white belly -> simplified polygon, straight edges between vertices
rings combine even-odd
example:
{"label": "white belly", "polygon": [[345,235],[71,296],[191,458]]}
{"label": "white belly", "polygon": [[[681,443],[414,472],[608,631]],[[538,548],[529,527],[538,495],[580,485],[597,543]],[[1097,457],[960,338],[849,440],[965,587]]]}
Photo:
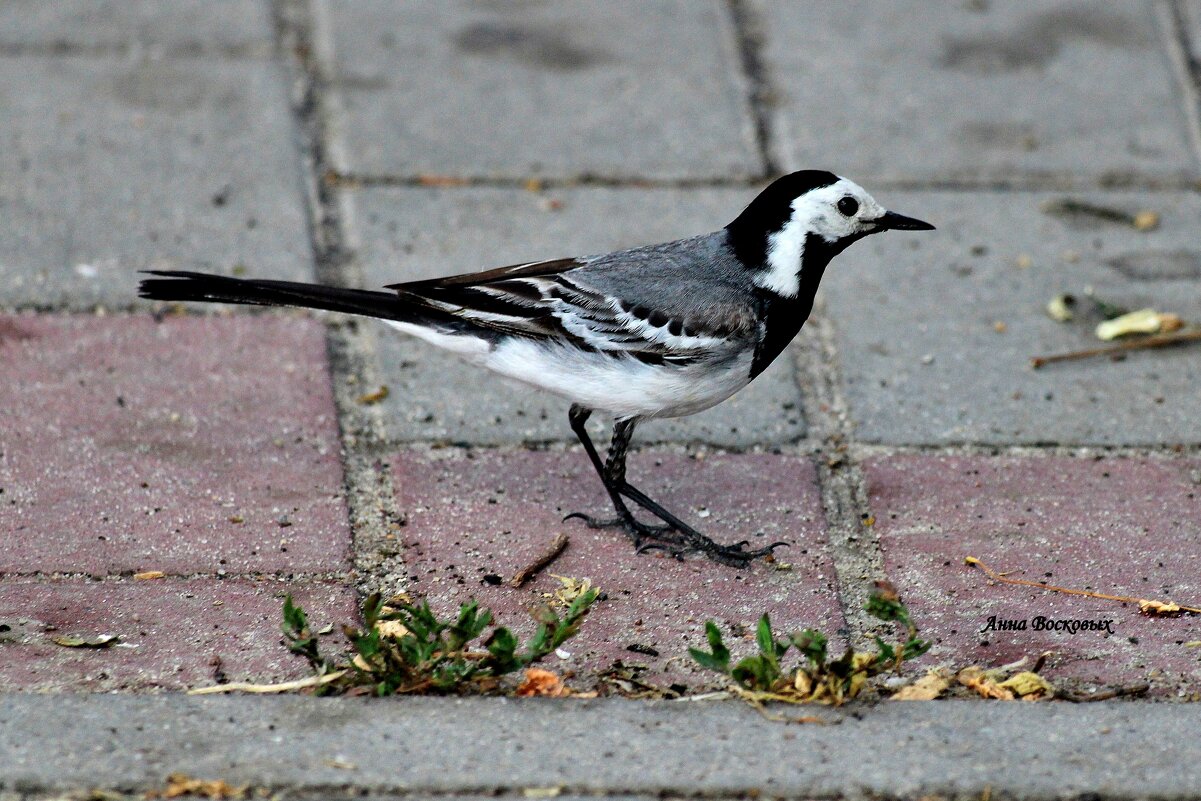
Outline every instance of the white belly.
{"label": "white belly", "polygon": [[415,324],[387,321],[391,326],[456,354],[470,362],[537,388],[548,391],[591,409],[607,412],[618,418],[635,417],[680,417],[703,411],[725,400],[748,383],[752,356],[750,352],[733,354],[722,360],[680,366],[647,364],[628,356],[615,356],[516,338],[504,340],[494,347],[484,339],[470,336],[443,334]]}
{"label": "white belly", "polygon": [[725,400],[749,382],[751,354],[747,353],[715,363],[698,363],[684,366],[647,364],[627,356],[617,357],[606,354],[544,345],[528,340],[513,339],[503,342],[486,357],[482,364],[494,371],[559,395],[588,408],[610,412],[616,417],[673,417],[689,415],[709,408]]}

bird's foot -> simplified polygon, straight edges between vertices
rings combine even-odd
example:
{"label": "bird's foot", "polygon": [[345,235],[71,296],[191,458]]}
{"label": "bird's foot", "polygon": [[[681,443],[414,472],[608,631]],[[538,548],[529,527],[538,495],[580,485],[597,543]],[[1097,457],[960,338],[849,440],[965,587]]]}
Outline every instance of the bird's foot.
{"label": "bird's foot", "polygon": [[564,520],[577,519],[581,520],[590,528],[596,529],[607,528],[622,528],[630,538],[636,549],[640,552],[651,547],[662,547],[667,549],[684,545],[687,539],[679,534],[674,527],[668,524],[649,524],[641,522],[631,515],[612,518],[599,518],[578,512],[565,515]]}
{"label": "bird's foot", "polygon": [[776,547],[789,547],[787,542],[776,542],[761,548],[748,550],[749,542],[745,540],[729,545],[722,545],[692,530],[686,542],[683,546],[664,543],[649,543],[639,548],[640,553],[651,550],[661,550],[678,559],[689,553],[701,553],[715,562],[739,568],[746,568],[754,559],[772,556]]}
{"label": "bird's foot", "polygon": [[637,552],[661,551],[679,560],[690,553],[701,553],[714,561],[731,566],[745,568],[755,559],[772,555],[776,547],[789,546],[787,542],[776,542],[761,548],[748,550],[749,541],[743,541],[729,545],[722,545],[688,527],[683,530],[669,524],[645,524],[632,516],[603,519],[577,512],[567,515],[563,520],[580,519],[590,528],[622,528],[631,539]]}

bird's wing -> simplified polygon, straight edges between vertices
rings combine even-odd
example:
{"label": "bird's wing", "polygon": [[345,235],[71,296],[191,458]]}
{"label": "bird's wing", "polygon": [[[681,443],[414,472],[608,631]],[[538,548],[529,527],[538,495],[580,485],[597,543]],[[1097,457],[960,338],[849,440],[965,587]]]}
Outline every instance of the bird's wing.
{"label": "bird's wing", "polygon": [[[748,305],[735,303],[720,295],[710,303],[670,302],[661,295],[654,300],[636,297],[638,282],[606,280],[614,270],[613,262],[603,265],[588,259],[563,259],[510,266],[480,273],[392,285],[401,296],[489,332],[546,341],[566,341],[588,350],[627,355],[649,363],[685,364],[731,351],[731,341],[740,342],[751,338],[759,323]],[[678,284],[704,285],[700,277],[675,275]],[[690,298],[685,286],[678,285],[674,298]],[[645,262],[638,264],[640,273],[650,266]]]}

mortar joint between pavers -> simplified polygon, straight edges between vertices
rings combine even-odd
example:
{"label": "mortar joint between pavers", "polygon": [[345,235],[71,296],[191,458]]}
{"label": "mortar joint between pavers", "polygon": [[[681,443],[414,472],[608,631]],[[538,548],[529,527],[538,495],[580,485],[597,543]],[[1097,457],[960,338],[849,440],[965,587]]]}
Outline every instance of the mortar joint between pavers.
{"label": "mortar joint between pavers", "polygon": [[[1094,176],[1083,176],[1065,173],[1031,173],[1024,174],[905,177],[858,174],[851,177],[876,191],[939,191],[972,193],[1045,192],[1093,192],[1119,190],[1154,192],[1196,191],[1201,188],[1201,180],[1197,175],[1155,176],[1128,173]],[[325,171],[325,183],[342,190],[387,189],[425,189],[444,191],[459,188],[484,188],[526,190],[531,179],[527,176],[496,174],[458,174],[435,177],[416,174],[364,173],[333,169]],[[535,179],[542,189],[597,188],[642,190],[651,189],[756,189],[778,173],[755,176],[700,176],[677,178],[646,178],[629,175],[587,173],[539,177]]]}
{"label": "mortar joint between pavers", "polygon": [[1201,457],[1201,442],[1176,445],[1149,444],[1108,445],[1086,444],[1006,444],[965,442],[947,443],[908,443],[900,444],[857,441],[849,444],[849,451],[858,465],[866,459],[902,455],[974,456],[1040,458],[1057,456],[1081,459],[1122,458],[1191,459]]}
{"label": "mortar joint between pavers", "polygon": [[1196,50],[1200,43],[1191,41],[1188,13],[1182,0],[1170,0],[1155,6],[1160,29],[1166,41],[1166,48],[1174,70],[1181,85],[1183,101],[1183,110],[1195,158],[1201,166],[1201,54]]}
{"label": "mortar joint between pavers", "polygon": [[[362,395],[383,384],[376,368],[374,335],[369,327],[353,322],[330,324],[326,338],[331,380],[342,445],[342,464],[357,584],[361,588],[377,588],[383,552],[390,530],[401,519],[390,479],[377,454],[385,431],[379,410],[360,401]],[[329,48],[321,46],[311,4],[302,0],[273,0],[272,14],[281,53],[292,66],[298,88],[294,110],[303,138],[302,144],[308,165],[307,184],[309,195],[310,231],[318,280],[335,285],[361,285],[362,279],[347,243],[346,218],[349,209],[335,182],[327,179],[335,170],[332,154],[335,150],[328,65],[322,61]]]}
{"label": "mortar joint between pavers", "polygon": [[300,145],[308,168],[304,177],[309,197],[309,224],[317,277],[321,282],[342,286],[353,285],[355,276],[349,274],[353,256],[348,247],[343,221],[346,209],[341,202],[335,182],[328,178],[336,173],[330,155],[331,143],[328,70],[320,59],[311,7],[305,0],[272,0],[272,15],[278,51],[292,74],[294,87],[293,110],[301,135]]}
{"label": "mortar joint between pavers", "polygon": [[875,582],[887,578],[878,536],[872,527],[862,523],[869,512],[866,482],[852,447],[854,431],[847,400],[842,393],[833,325],[826,312],[824,301],[819,298],[804,330],[808,332],[806,347],[797,349],[797,374],[811,436],[822,441],[821,453],[815,454],[817,473],[840,600],[852,644],[868,641],[873,635],[882,631],[881,623],[867,614],[864,607]]}
{"label": "mortar joint between pavers", "polygon": [[781,168],[773,150],[774,135],[770,102],[775,95],[762,54],[764,34],[761,20],[752,5],[745,0],[725,0],[736,41],[741,70],[749,85],[748,106],[753,119],[755,141],[765,178],[781,174]]}
{"label": "mortar joint between pavers", "polygon": [[232,44],[210,43],[198,41],[169,44],[156,44],[149,46],[139,42],[82,43],[66,41],[47,42],[0,42],[0,58],[108,58],[126,61],[148,60],[203,59],[264,61],[272,58],[275,48],[269,43],[244,43]]}
{"label": "mortar joint between pavers", "polygon": [[[346,571],[241,571],[231,570],[223,573],[211,572],[176,573],[165,571],[161,577],[134,581],[151,587],[155,582],[170,581],[203,582],[234,582],[277,581],[283,583],[308,583],[337,582],[343,584],[353,577]],[[92,584],[108,582],[126,584],[137,574],[128,571],[104,574],[74,571],[0,571],[0,581],[18,580],[31,583],[48,584],[71,582],[84,582]]]}
{"label": "mortar joint between pavers", "polygon": [[373,332],[369,325],[344,324],[330,326],[327,339],[335,401],[342,440],[342,461],[358,586],[363,591],[390,589],[393,593],[404,588],[399,586],[383,587],[393,582],[386,577],[407,575],[399,566],[399,555],[384,556],[389,539],[395,537],[393,529],[402,522],[403,514],[397,505],[390,475],[385,468],[385,427],[378,407],[360,401],[362,395],[383,384],[377,372]]}

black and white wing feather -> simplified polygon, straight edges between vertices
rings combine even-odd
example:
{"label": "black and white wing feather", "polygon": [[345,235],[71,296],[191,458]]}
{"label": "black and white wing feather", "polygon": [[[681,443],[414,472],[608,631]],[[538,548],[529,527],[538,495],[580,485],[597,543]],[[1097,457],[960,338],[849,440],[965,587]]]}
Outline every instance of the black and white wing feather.
{"label": "black and white wing feather", "polygon": [[425,305],[432,313],[456,318],[488,338],[512,336],[570,345],[588,351],[631,357],[645,363],[682,365],[720,357],[756,336],[759,324],[749,304],[732,302],[704,287],[710,303],[689,302],[688,280],[675,273],[674,304],[657,297],[654,304],[625,291],[621,283],[612,281],[613,269],[603,269],[589,260],[563,259],[513,266],[476,274],[389,286],[405,300]]}

